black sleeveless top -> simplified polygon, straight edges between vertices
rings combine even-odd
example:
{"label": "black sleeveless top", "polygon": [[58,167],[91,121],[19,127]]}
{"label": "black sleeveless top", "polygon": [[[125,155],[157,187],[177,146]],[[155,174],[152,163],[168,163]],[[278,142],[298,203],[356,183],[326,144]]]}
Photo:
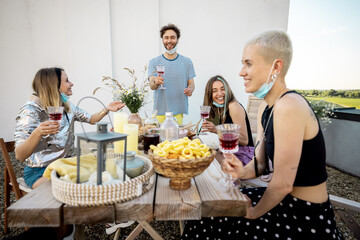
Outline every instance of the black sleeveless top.
{"label": "black sleeveless top", "polygon": [[[309,140],[304,140],[299,164],[295,180],[293,186],[314,186],[322,183],[326,181],[327,177],[326,166],[326,159],[325,142],[318,119],[319,129],[317,135],[313,138]],[[274,154],[274,149],[275,141],[274,143],[273,120],[274,112],[270,119],[268,128],[265,133],[266,139],[266,143],[265,148],[267,157],[272,161],[273,165],[277,164],[273,162]],[[273,107],[270,108],[267,106],[264,111],[262,117],[261,122],[264,130],[270,114]],[[290,93],[300,94],[295,91],[288,91],[280,97]],[[308,103],[310,107],[311,108],[310,104]]]}
{"label": "black sleeveless top", "polygon": [[[252,135],[252,134],[249,121],[246,110],[245,109],[242,105],[243,104],[239,103],[244,110],[245,112],[245,118],[247,130],[248,138],[248,142],[247,146],[254,146]],[[228,109],[225,115],[225,122],[223,123],[233,123],[233,122],[230,115],[229,110],[230,109]],[[211,121],[212,122],[216,125],[218,124],[212,119],[207,119],[207,121]],[[218,111],[215,111],[215,114],[217,115],[216,112]],[[220,118],[221,117],[217,116],[216,117]]]}

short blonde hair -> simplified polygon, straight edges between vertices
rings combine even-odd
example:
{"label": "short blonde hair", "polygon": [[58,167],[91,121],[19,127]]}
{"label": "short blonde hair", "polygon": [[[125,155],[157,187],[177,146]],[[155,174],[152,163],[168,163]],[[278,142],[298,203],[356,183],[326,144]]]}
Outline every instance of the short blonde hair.
{"label": "short blonde hair", "polygon": [[276,59],[282,59],[284,63],[281,73],[284,77],[285,76],[290,66],[292,60],[293,52],[292,43],[290,37],[284,31],[276,30],[270,30],[272,31],[267,31],[259,35],[247,42],[246,46],[253,45],[260,46],[260,53],[264,58],[266,62],[272,63]]}

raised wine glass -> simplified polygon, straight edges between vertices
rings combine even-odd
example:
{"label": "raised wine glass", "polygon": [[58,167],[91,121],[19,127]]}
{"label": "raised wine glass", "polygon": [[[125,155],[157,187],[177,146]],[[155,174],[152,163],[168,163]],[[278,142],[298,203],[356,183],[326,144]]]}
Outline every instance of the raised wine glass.
{"label": "raised wine glass", "polygon": [[[200,111],[201,117],[203,121],[204,122],[208,117],[209,119],[209,116],[211,108],[210,106],[206,106],[202,105],[201,107],[200,105]],[[198,133],[201,135],[206,135],[206,133],[202,132]]]}
{"label": "raised wine glass", "polygon": [[[223,154],[225,158],[231,158],[233,153],[237,152],[239,150],[238,145],[238,141],[240,133],[240,126],[236,124],[223,124],[216,127],[220,142],[220,150]],[[221,179],[223,180],[223,185],[231,187],[235,186],[234,185],[231,174],[228,174],[229,178],[225,179]]]}
{"label": "raised wine glass", "polygon": [[[158,76],[163,77],[164,77],[165,71],[165,66],[163,65],[157,65],[156,68],[156,70],[158,74]],[[159,88],[160,89],[166,89],[163,85],[162,83]]]}
{"label": "raised wine glass", "polygon": [[[49,120],[52,122],[56,122],[60,123],[61,119],[62,119],[63,111],[64,107],[60,106],[50,106],[46,108],[48,109],[47,110],[49,115]],[[61,141],[54,135],[49,143],[54,144],[59,144]]]}

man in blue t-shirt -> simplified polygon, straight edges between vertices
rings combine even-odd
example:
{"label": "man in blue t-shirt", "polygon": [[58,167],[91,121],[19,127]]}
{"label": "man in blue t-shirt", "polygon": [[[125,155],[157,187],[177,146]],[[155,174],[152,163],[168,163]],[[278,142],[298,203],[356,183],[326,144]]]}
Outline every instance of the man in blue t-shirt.
{"label": "man in blue t-shirt", "polygon": [[[165,111],[173,112],[174,117],[177,119],[179,125],[181,125],[183,121],[183,113],[188,114],[188,97],[192,96],[195,86],[194,81],[195,73],[192,61],[188,58],[177,53],[176,50],[179,38],[180,38],[180,30],[173,24],[169,24],[162,27],[160,31],[160,36],[163,42],[165,50],[164,54],[154,58],[149,61],[149,67],[148,71],[149,77],[150,87],[154,92],[154,109],[158,110],[158,114],[157,119],[162,123],[165,119]],[[162,76],[158,75],[157,66],[160,65],[165,66],[164,75]],[[165,89],[161,89],[163,85]]]}

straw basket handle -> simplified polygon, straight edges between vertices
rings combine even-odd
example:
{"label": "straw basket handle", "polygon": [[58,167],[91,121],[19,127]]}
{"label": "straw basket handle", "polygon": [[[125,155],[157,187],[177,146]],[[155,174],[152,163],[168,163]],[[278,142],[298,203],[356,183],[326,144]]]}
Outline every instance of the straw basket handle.
{"label": "straw basket handle", "polygon": [[150,177],[149,182],[145,187],[143,192],[146,192],[150,190],[154,184],[155,180],[155,175],[157,174],[154,174]]}

